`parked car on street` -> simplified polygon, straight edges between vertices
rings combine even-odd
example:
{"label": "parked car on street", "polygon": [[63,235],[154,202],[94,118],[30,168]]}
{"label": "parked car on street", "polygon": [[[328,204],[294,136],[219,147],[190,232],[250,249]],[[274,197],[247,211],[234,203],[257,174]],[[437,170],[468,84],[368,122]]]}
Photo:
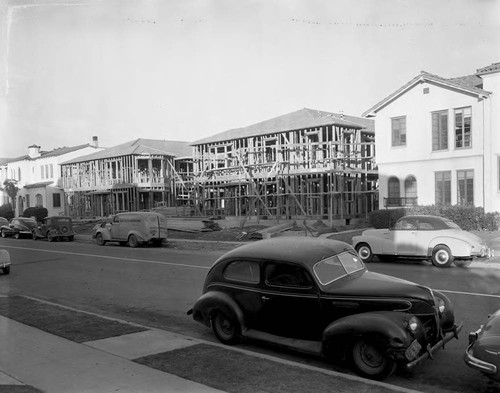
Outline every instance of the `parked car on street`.
{"label": "parked car on street", "polygon": [[0,227],[4,225],[8,225],[9,224],[9,220],[3,217],[0,217]]}
{"label": "parked car on street", "polygon": [[64,239],[64,240],[73,241],[75,233],[73,229],[72,218],[65,216],[51,216],[43,219],[38,227],[33,229],[32,234],[32,238],[35,240],[42,238],[46,238],[50,242],[57,240]]}
{"label": "parked car on street", "polygon": [[37,224],[36,220],[31,218],[17,217],[19,218],[14,218],[7,224],[0,226],[0,233],[3,238],[10,236],[12,236],[18,239],[21,237],[29,237],[32,235],[32,231],[36,228]]}
{"label": "parked car on street", "polygon": [[9,252],[6,250],[0,249],[0,267],[3,273],[3,274],[8,275],[10,272],[11,261]]}
{"label": "parked car on street", "polygon": [[374,379],[382,379],[390,375],[398,363],[411,369],[430,356],[460,332],[462,324],[456,326],[452,305],[444,294],[421,285],[393,277],[368,271],[354,249],[348,244],[330,239],[283,237],[258,241],[231,250],[216,261],[207,274],[202,295],[188,312],[197,321],[213,329],[214,334],[222,343],[233,344],[243,337],[263,340],[327,357],[340,354],[342,359],[351,359],[357,374]]}
{"label": "parked car on street", "polygon": [[481,326],[477,331],[469,333],[469,345],[464,356],[465,363],[469,366],[483,373],[493,380],[500,382],[500,310],[497,311],[488,317],[486,324]]}
{"label": "parked car on street", "polygon": [[127,244],[131,247],[137,247],[142,244],[146,243],[160,246],[167,237],[167,220],[163,214],[152,212],[128,212],[126,213],[119,213],[103,221],[101,225],[97,226],[93,235],[98,245],[103,245],[108,242],[117,242],[121,245]]}
{"label": "parked car on street", "polygon": [[393,257],[431,260],[436,267],[449,267],[453,262],[458,266],[466,266],[475,258],[487,258],[492,256],[492,252],[484,241],[476,235],[463,230],[451,220],[442,217],[427,215],[414,215],[401,217],[391,229],[370,229],[365,231],[359,236],[353,237],[353,245],[362,259],[366,263],[371,262],[375,255],[381,260]]}

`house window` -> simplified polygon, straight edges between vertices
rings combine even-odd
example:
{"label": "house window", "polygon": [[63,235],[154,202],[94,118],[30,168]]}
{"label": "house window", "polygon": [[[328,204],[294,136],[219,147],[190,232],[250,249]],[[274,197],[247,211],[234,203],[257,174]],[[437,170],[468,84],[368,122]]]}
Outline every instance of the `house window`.
{"label": "house window", "polygon": [[401,117],[392,118],[392,146],[406,146],[406,116]]}
{"label": "house window", "polygon": [[43,198],[41,194],[36,194],[35,199],[36,197],[36,206],[39,207],[43,206]]}
{"label": "house window", "polygon": [[498,169],[498,189],[500,192],[500,156],[497,157]]}
{"label": "house window", "polygon": [[448,115],[447,111],[441,111],[432,113],[432,151],[440,150],[448,149]]}
{"label": "house window", "polygon": [[31,195],[27,194],[25,195],[26,205],[27,209],[29,207],[31,207],[30,204],[30,196]]}
{"label": "house window", "polygon": [[411,175],[405,179],[405,197],[406,199],[405,204],[408,204],[413,205],[417,203],[417,181],[415,177]]}
{"label": "house window", "polygon": [[18,176],[17,180],[20,181],[22,180],[21,175],[21,168],[18,168]]}
{"label": "house window", "polygon": [[458,194],[457,203],[461,205],[469,204],[473,205],[474,201],[473,197],[474,187],[474,174],[473,170],[458,170],[457,173],[457,178]]}
{"label": "house window", "polygon": [[455,148],[466,148],[471,147],[471,107],[455,109]]}
{"label": "house window", "polygon": [[58,193],[53,193],[53,206],[54,208],[58,208],[61,207],[61,195]]}
{"label": "house window", "polygon": [[43,164],[40,168],[41,172],[40,171],[41,175],[41,179],[44,179],[44,168]]}
{"label": "house window", "polygon": [[394,177],[390,177],[388,181],[388,198],[387,205],[393,205],[400,206],[401,203],[400,198],[400,183],[398,178]]}
{"label": "house window", "polygon": [[445,172],[435,172],[435,203],[438,205],[447,205],[451,204],[451,174],[450,170]]}
{"label": "house window", "polygon": [[50,166],[50,178],[53,178],[53,164],[50,164],[49,168]]}

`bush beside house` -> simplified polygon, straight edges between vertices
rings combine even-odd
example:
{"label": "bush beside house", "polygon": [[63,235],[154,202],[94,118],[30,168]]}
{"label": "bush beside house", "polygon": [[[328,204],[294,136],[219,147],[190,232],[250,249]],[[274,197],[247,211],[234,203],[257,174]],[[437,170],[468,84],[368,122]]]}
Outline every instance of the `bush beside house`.
{"label": "bush beside house", "polygon": [[369,224],[375,228],[388,228],[394,224],[400,217],[407,215],[432,215],[444,217],[453,221],[463,229],[468,231],[479,230],[495,231],[499,229],[500,213],[496,212],[492,213],[485,213],[483,208],[479,207],[459,205],[447,206],[449,205],[432,205],[428,206],[416,206],[408,208],[379,210],[369,213]]}
{"label": "bush beside house", "polygon": [[39,222],[43,219],[48,216],[48,211],[46,208],[42,207],[30,207],[26,209],[25,209],[23,213],[23,217],[35,217],[37,221],[38,222]]}
{"label": "bush beside house", "polygon": [[14,218],[14,211],[11,204],[5,204],[0,206],[0,217],[3,217],[9,220],[13,218]]}

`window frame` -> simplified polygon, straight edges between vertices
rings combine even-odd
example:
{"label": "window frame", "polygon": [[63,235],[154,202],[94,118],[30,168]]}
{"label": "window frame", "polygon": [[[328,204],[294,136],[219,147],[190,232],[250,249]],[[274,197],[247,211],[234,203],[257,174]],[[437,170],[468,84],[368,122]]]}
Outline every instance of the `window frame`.
{"label": "window frame", "polygon": [[[53,204],[52,202],[54,208],[60,208],[61,206],[61,199],[62,201],[61,194],[59,193],[53,193],[52,200]],[[57,202],[59,203],[56,203]]]}
{"label": "window frame", "polygon": [[[254,260],[240,259],[235,259],[228,262],[224,267],[222,272],[222,276],[225,280],[237,283],[249,284],[254,285],[259,285],[261,282],[261,267],[259,262]],[[228,276],[226,272],[237,264],[244,264],[250,265],[254,265],[257,269],[257,277],[256,275],[257,280],[249,280],[238,278],[234,276]]]}
{"label": "window frame", "polygon": [[[437,111],[431,112],[431,118],[432,140],[432,151],[441,151],[448,150],[449,142],[449,133],[448,114],[448,110],[441,110]],[[443,117],[447,118],[446,119],[446,130],[442,130],[443,122]]]}
{"label": "window frame", "polygon": [[[457,205],[474,205],[474,180],[475,176],[474,169],[462,169],[456,171],[457,185]],[[465,181],[464,188],[465,193],[464,198],[461,197],[460,186],[461,188],[460,181]],[[468,188],[468,180],[472,180],[472,189],[469,195]],[[464,174],[464,178],[460,179],[460,174]],[[473,176],[469,177],[466,175],[470,174]],[[469,202],[469,196],[471,200]],[[462,199],[465,199],[463,202]]]}
{"label": "window frame", "polygon": [[[472,148],[472,109],[471,105],[466,107],[456,108],[454,110],[454,141],[455,149],[468,149]],[[468,145],[465,145],[465,141],[466,131],[465,132],[466,124],[465,120],[466,116],[464,114],[468,109],[469,115],[468,114],[469,122],[469,129],[468,134],[469,138]],[[461,124],[460,130],[461,142],[462,146],[458,146],[458,133],[459,129],[457,127],[457,114],[461,114]]]}
{"label": "window frame", "polygon": [[[451,184],[452,176],[451,171],[438,171],[434,172],[435,202],[436,205],[451,205],[451,188],[452,190]],[[438,193],[438,176],[441,175],[445,175],[448,174],[448,179],[442,178],[444,179],[439,179],[439,182],[443,184],[442,191],[440,196],[442,200],[443,201],[438,201],[438,197],[437,199]],[[448,180],[449,184],[448,190],[447,190],[445,188],[446,182]],[[448,191],[449,199],[449,201],[446,201],[446,197],[447,191]]]}
{"label": "window frame", "polygon": [[[405,147],[407,144],[407,127],[406,116],[400,116],[391,118],[391,147]],[[404,135],[404,138],[401,137]],[[404,139],[404,141],[401,140]]]}

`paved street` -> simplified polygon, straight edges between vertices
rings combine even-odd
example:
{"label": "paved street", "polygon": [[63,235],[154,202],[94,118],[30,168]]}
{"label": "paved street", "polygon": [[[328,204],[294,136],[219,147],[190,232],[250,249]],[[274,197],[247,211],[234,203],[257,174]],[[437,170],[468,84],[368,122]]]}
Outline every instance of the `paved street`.
{"label": "paved street", "polygon": [[[203,282],[209,267],[222,252],[208,251],[177,250],[168,248],[143,248],[133,249],[115,246],[100,247],[90,244],[64,242],[50,243],[43,241],[0,239],[0,247],[9,250],[13,263],[11,275],[0,277],[0,294],[29,296],[116,318],[141,324],[213,342],[214,338],[210,330],[194,322],[185,312],[200,294]],[[481,375],[465,366],[462,357],[467,344],[467,334],[469,330],[475,330],[485,319],[488,314],[499,308],[500,290],[497,284],[500,278],[500,270],[481,267],[466,269],[438,269],[425,262],[408,263],[372,263],[368,266],[370,270],[403,278],[443,291],[453,302],[457,319],[464,321],[464,328],[458,341],[454,340],[432,361],[428,361],[414,370],[411,375],[398,372],[386,381],[394,385],[426,392],[469,392],[492,393],[498,388]],[[324,368],[332,367],[320,359],[310,358],[253,342],[247,342],[238,348],[281,357],[281,358]],[[334,369],[351,374],[341,365],[335,365]]]}

